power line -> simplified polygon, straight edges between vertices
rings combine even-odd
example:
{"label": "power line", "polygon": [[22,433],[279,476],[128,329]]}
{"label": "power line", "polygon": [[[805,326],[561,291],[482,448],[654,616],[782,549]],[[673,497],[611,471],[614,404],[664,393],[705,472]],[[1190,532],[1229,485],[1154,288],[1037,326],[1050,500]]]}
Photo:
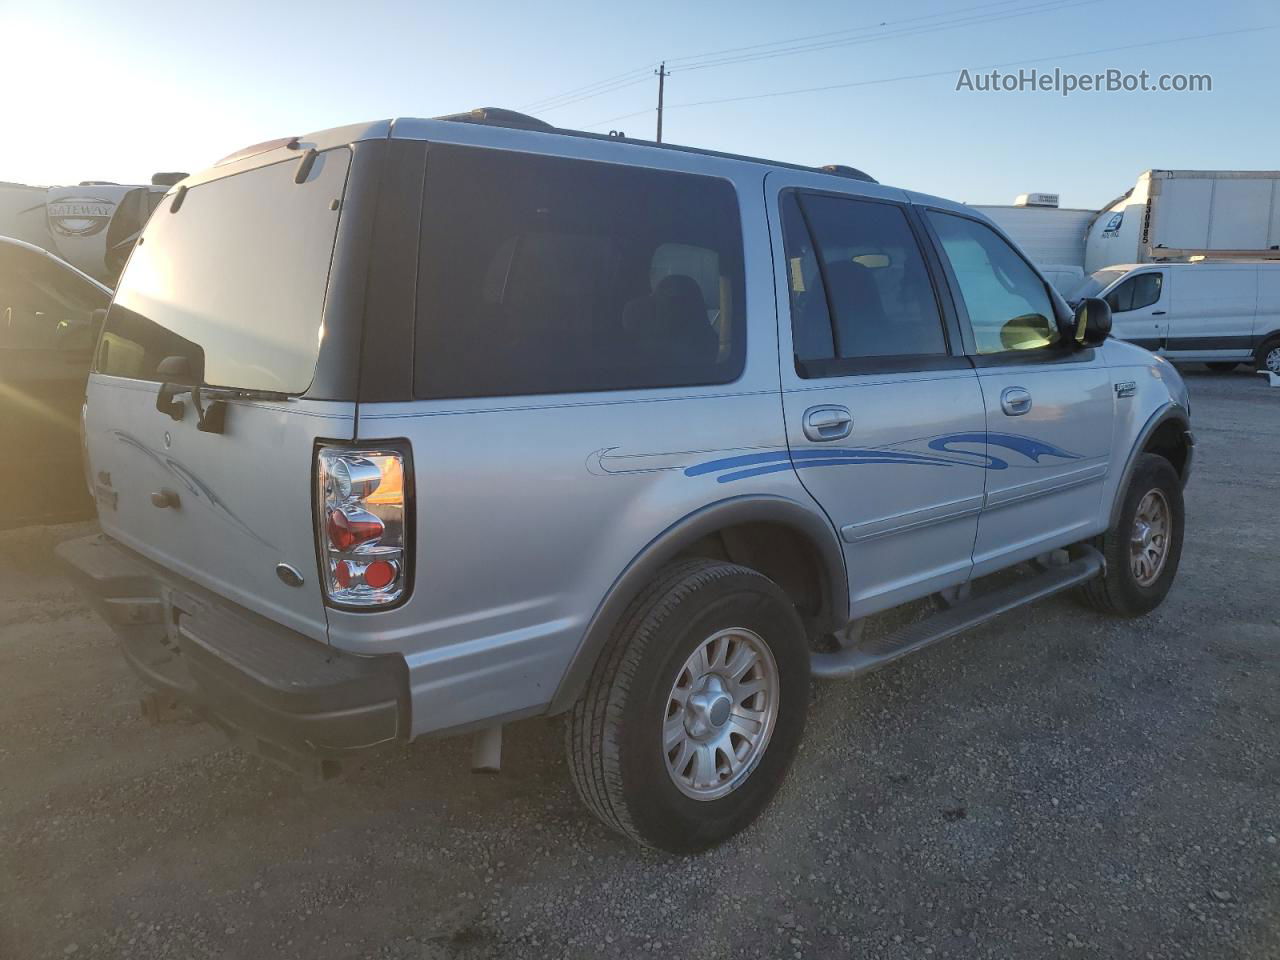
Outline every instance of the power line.
{"label": "power line", "polygon": [[745,63],[885,40],[996,22],[1028,16],[1058,11],[1095,3],[1100,0],[1046,0],[1031,6],[998,14],[975,14],[948,20],[881,32],[868,36],[849,37],[821,41],[775,50],[712,59],[678,67],[683,72]]}
{"label": "power line", "polygon": [[568,98],[577,98],[579,95],[637,77],[647,78],[655,62],[644,67],[634,69],[612,77],[565,91],[559,94],[534,101],[518,108],[522,111],[529,111],[543,109],[549,104]]}
{"label": "power line", "polygon": [[[1033,58],[974,67],[960,67],[901,76],[881,78],[739,96],[671,104],[666,105],[666,110],[755,100],[842,89],[959,74],[961,68],[976,72],[1116,52],[1197,40],[1201,40],[1278,29],[1280,23],[1232,30],[1213,32],[1132,44],[1059,54],[1046,55]],[[646,114],[648,109],[612,117],[586,125],[587,129]]]}
{"label": "power line", "polygon": [[[1017,0],[990,0],[984,3],[955,10],[849,28],[742,47],[729,48],[667,60],[681,70],[692,70],[790,55],[841,46],[875,41],[1041,13],[1093,3],[1100,0],[1043,0],[1027,8],[992,16],[977,15],[865,36],[847,37],[849,33],[879,30],[891,24],[895,27],[1009,5]],[[532,102],[518,109],[530,112],[549,112],[645,82],[656,63]],[[809,41],[823,41],[796,47]],[[772,46],[783,49],[764,50]],[[740,57],[728,56],[741,53]]]}
{"label": "power line", "polygon": [[[709,58],[756,50],[763,48],[780,46],[832,37],[849,33],[876,30],[889,25],[890,21],[790,38],[786,40],[772,41],[675,58],[668,58],[668,62],[682,67],[690,61],[698,61]],[[954,14],[989,8],[995,6],[1006,6],[1019,0],[996,0],[960,9],[949,12]],[[945,14],[933,13],[891,22],[897,25],[925,20],[935,19]]]}
{"label": "power line", "polygon": [[[531,112],[542,113],[568,106],[606,94],[615,92],[642,83],[648,83],[651,74],[647,70],[645,73],[632,79],[618,82],[608,87],[565,100],[560,101],[540,108],[536,108]],[[528,108],[521,108],[526,112],[530,112]]]}

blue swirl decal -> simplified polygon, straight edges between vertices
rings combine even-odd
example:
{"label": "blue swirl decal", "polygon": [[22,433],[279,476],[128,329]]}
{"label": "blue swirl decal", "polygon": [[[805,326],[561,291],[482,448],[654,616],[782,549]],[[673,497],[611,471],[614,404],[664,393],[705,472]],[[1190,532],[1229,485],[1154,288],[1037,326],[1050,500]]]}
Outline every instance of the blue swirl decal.
{"label": "blue swirl decal", "polygon": [[1038,465],[1045,456],[1066,460],[1081,459],[1080,455],[1035,438],[1009,434],[971,432],[946,435],[930,439],[927,444],[932,453],[886,448],[804,448],[791,451],[784,449],[719,458],[685,468],[683,472],[688,478],[717,473],[717,482],[724,483],[779,472],[821,467],[890,464],[947,467],[965,466],[997,470],[1008,469],[1010,462],[990,453],[953,449],[957,444],[980,444],[987,448],[994,446],[1007,449]]}

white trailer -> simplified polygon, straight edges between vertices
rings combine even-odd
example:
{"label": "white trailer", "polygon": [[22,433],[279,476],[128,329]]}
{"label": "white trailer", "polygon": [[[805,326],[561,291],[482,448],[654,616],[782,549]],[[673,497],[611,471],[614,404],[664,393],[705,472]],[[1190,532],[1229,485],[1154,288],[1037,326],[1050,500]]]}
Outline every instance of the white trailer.
{"label": "white trailer", "polygon": [[0,183],[0,235],[35,244],[51,252],[99,281],[113,285],[139,232],[172,183],[184,174],[157,174],[152,185],[126,185],[86,181],[78,185],[46,187],[12,183]]}
{"label": "white trailer", "polygon": [[1061,293],[1068,295],[1084,278],[1085,238],[1090,225],[1098,212],[1093,210],[1058,207],[1058,194],[1029,193],[1018,196],[1013,205],[971,205],[991,219],[1010,237]]}
{"label": "white trailer", "polygon": [[1090,226],[1085,244],[1084,268],[1088,274],[1114,264],[1185,260],[1196,255],[1210,258],[1280,259],[1280,170],[1256,171],[1149,170],[1140,175],[1135,187],[1102,210]]}

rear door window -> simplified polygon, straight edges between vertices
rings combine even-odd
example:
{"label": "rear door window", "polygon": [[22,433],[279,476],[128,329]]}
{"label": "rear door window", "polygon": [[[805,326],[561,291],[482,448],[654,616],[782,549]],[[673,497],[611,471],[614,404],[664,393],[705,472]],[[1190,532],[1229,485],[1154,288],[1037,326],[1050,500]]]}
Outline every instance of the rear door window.
{"label": "rear door window", "polygon": [[[903,207],[897,204],[805,193],[797,198],[810,242],[805,244],[794,212],[788,214],[784,198],[783,225],[788,238],[793,308],[793,336],[801,359],[820,359],[824,349],[827,357],[846,360],[892,357],[942,356],[948,352],[942,319],[925,262]],[[820,283],[825,292],[826,310],[809,291]],[[824,319],[830,320],[830,335],[820,330]]]}
{"label": "rear door window", "polygon": [[304,182],[295,183],[300,160],[286,161],[200,184],[188,189],[175,213],[173,195],[156,209],[124,272],[106,323],[97,361],[99,373],[157,381],[157,365],[172,356],[186,359],[190,378],[203,384],[295,394],[305,392],[313,377],[323,331],[323,307],[339,214],[351,153],[346,147],[319,153]]}
{"label": "rear door window", "polygon": [[727,180],[580,160],[433,144],[430,150],[424,207],[415,363],[415,393],[422,398],[501,396],[721,384],[740,377],[745,355],[742,243],[736,194]]}

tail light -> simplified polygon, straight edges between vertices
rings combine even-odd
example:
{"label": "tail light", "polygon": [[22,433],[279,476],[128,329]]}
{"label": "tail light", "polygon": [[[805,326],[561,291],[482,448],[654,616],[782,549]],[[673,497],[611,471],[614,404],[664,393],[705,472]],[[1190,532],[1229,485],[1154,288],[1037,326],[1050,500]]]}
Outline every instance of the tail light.
{"label": "tail light", "polygon": [[409,579],[408,496],[412,488],[405,482],[409,472],[407,450],[390,446],[366,449],[318,447],[316,510],[317,534],[323,580],[328,600],[338,606],[373,608],[392,606],[404,597]]}

